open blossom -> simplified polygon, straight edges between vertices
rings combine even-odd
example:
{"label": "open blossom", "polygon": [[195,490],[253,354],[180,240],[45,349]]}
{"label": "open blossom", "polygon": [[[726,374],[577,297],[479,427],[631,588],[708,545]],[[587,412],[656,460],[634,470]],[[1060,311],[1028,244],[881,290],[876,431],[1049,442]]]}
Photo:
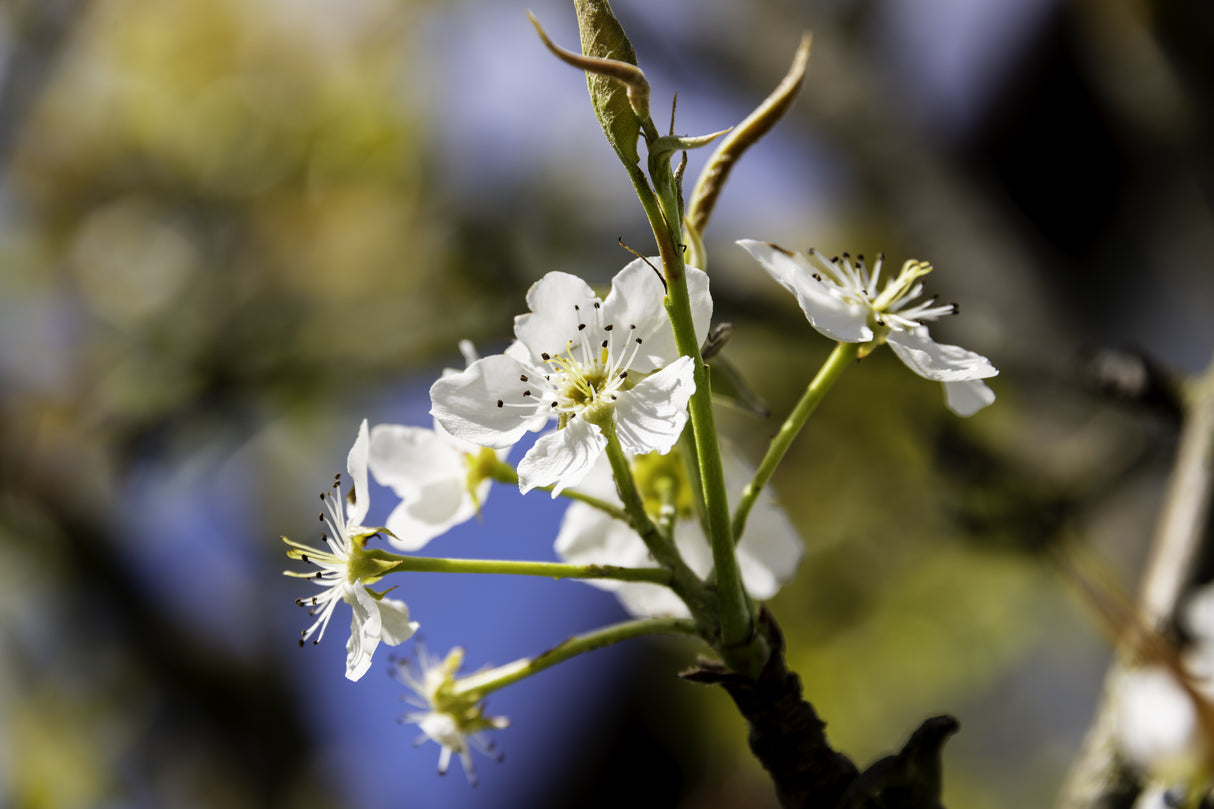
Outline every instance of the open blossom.
{"label": "open blossom", "polygon": [[[559,430],[539,438],[517,467],[521,491],[552,485],[554,495],[582,480],[607,446],[606,430],[613,430],[625,450],[639,454],[669,451],[685,426],[687,402],[694,391],[692,359],[678,354],[663,302],[663,282],[651,266],[639,258],[617,273],[607,299],[600,300],[586,282],[573,275],[552,271],[531,287],[526,297],[531,312],[515,317],[515,342],[502,354],[479,359],[462,372],[441,377],[431,388],[432,414],[453,435],[485,447],[509,448],[528,431],[540,431],[555,417]],[[702,339],[713,309],[705,273],[688,267],[686,277],[696,333]]]}
{"label": "open blossom", "polygon": [[993,402],[996,396],[982,380],[999,373],[985,357],[957,346],[936,343],[930,337],[926,323],[956,312],[956,304],[937,305],[935,299],[920,300],[923,290],[920,279],[932,270],[931,264],[907,260],[898,275],[888,280],[883,289],[879,288],[883,258],[879,256],[870,274],[862,258],[852,259],[845,253],[841,259],[828,260],[812,248],[807,254],[793,252],[769,243],[744,240],[737,242],[749,252],[777,282],[793,293],[813,328],[835,341],[867,344],[860,357],[884,341],[915,374],[944,384],[948,407],[959,415],[969,416]]}
{"label": "open blossom", "polygon": [[286,571],[286,575],[304,579],[323,589],[317,595],[297,600],[316,620],[301,633],[300,646],[310,639],[319,644],[339,602],[348,603],[352,609],[351,633],[347,645],[347,679],[359,680],[370,667],[372,656],[380,642],[395,646],[412,636],[418,625],[410,620],[406,604],[369,589],[367,584],[376,582],[383,571],[382,564],[367,554],[364,543],[382,529],[362,527],[369,505],[367,489],[368,426],[365,419],[347,459],[347,469],[353,483],[348,512],[343,508],[339,475],[332,490],[321,495],[326,511],[319,516],[327,529],[321,536],[328,550],[307,546],[283,537],[289,548],[287,557],[315,565],[316,572]]}
{"label": "open blossom", "polygon": [[419,648],[417,673],[406,660],[399,661],[392,674],[415,693],[405,700],[421,710],[403,714],[399,721],[417,724],[423,733],[414,744],[431,740],[439,744],[441,749],[438,767],[439,774],[446,774],[452,754],[459,756],[469,783],[475,787],[476,779],[471,754],[473,748],[488,756],[500,759],[484,732],[489,730],[506,728],[509,723],[505,717],[485,717],[483,699],[475,695],[463,695],[455,692],[456,681],[455,676],[464,658],[464,649],[456,647],[440,662],[431,659],[424,649]]}
{"label": "open blossom", "polygon": [[[672,522],[675,545],[690,568],[700,577],[708,576],[713,566],[712,550],[693,506],[694,494],[680,458],[674,453],[666,456],[648,455],[631,460],[634,478],[648,513],[656,522]],[[794,576],[803,554],[803,543],[790,521],[766,490],[755,503],[747,530],[735,549],[744,585],[749,595],[758,600],[770,599]],[[567,508],[555,545],[558,556],[567,563],[583,565],[598,564],[628,567],[652,567],[656,565],[642,539],[628,525],[587,504],[575,502]],[[639,617],[690,617],[686,605],[667,587],[649,583],[591,579],[585,583],[613,591],[630,614]],[[727,446],[721,447],[726,489],[735,502],[754,471]],[[614,503],[619,503],[609,465],[600,462],[577,490]]]}
{"label": "open blossom", "polygon": [[452,436],[436,422],[433,429],[412,426],[380,424],[371,429],[369,464],[371,473],[380,484],[392,489],[402,501],[386,519],[387,541],[401,551],[416,551],[431,540],[478,513],[489,492],[492,469],[501,454]]}

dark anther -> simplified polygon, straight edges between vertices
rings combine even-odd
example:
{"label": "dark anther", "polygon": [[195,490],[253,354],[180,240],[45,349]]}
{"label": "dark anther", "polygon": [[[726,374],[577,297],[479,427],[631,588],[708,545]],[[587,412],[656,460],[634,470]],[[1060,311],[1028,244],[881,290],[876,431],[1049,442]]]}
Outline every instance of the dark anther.
{"label": "dark anther", "polygon": [[619,378],[623,379],[627,377],[627,371],[626,371],[619,373]]}
{"label": "dark anther", "polygon": [[610,331],[614,328],[612,324],[609,324],[604,327],[605,332],[606,331]]}
{"label": "dark anther", "polygon": [[500,400],[497,400],[497,407],[501,408],[505,405],[504,404],[503,400],[498,399]]}
{"label": "dark anther", "polygon": [[582,323],[578,325],[578,330],[580,331],[585,329],[586,328],[586,324]]}
{"label": "dark anther", "polygon": [[959,311],[959,304],[955,302],[950,304],[951,308],[951,313],[956,315]]}
{"label": "dark anther", "polygon": [[550,360],[551,358],[549,354],[547,353],[542,353],[541,356],[544,361]]}
{"label": "dark anther", "polygon": [[522,395],[525,397],[527,397],[531,396],[531,391],[529,390],[525,390]]}
{"label": "dark anther", "polygon": [[637,337],[635,341],[638,345],[643,343],[643,342],[642,338]]}
{"label": "dark anther", "polygon": [[317,572],[313,578],[320,579],[323,577],[322,571],[317,571]]}
{"label": "dark anther", "polygon": [[319,514],[318,513],[318,517],[319,521],[324,522],[325,517],[323,513]]}
{"label": "dark anther", "polygon": [[301,648],[305,646],[305,642],[303,638],[300,638],[298,642],[299,647]]}
{"label": "dark anther", "polygon": [[594,308],[597,309],[601,308],[601,306],[600,302],[596,300],[594,304]]}
{"label": "dark anther", "polygon": [[603,340],[601,344],[601,347],[605,349],[608,347],[608,340]]}
{"label": "dark anther", "polygon": [[520,376],[520,381],[524,382],[528,381],[528,377],[524,374]]}
{"label": "dark anther", "polygon": [[634,324],[630,324],[630,330],[634,330],[638,327]]}
{"label": "dark anther", "polygon": [[307,555],[305,554],[301,554],[301,560],[305,563],[310,563],[310,561]]}
{"label": "dark anther", "polygon": [[558,407],[558,402],[554,401],[550,403],[550,408],[554,409]]}
{"label": "dark anther", "polygon": [[575,303],[574,307],[576,311],[580,311],[580,306],[576,304]]}
{"label": "dark anther", "polygon": [[818,273],[814,272],[812,276],[815,280],[821,282],[822,280],[822,276]]}

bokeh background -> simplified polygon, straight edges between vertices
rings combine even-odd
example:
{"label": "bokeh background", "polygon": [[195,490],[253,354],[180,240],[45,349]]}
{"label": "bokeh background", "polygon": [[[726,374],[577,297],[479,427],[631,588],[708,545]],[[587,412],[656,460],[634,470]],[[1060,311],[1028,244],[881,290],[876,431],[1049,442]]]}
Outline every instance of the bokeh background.
{"label": "bokeh background", "polygon": [[[514,721],[498,738],[505,762],[478,758],[479,788],[454,771],[438,779],[434,744],[415,750],[386,653],[361,683],[344,681],[343,616],[319,647],[296,648],[303,616],[278,536],[315,540],[316,495],[343,465],[359,421],[429,424],[427,387],[469,337],[486,353],[504,347],[528,284],[555,268],[604,284],[628,259],[617,238],[643,251],[650,244],[640,209],[589,108],[583,77],[546,54],[523,14],[529,6],[558,42],[577,47],[573,8],[556,0],[5,0],[0,15],[0,807],[313,807],[772,806],[772,795],[725,694],[677,681],[695,646],[639,642],[591,654],[492,697],[489,710]],[[995,361],[998,404],[965,422],[946,413],[940,391],[881,351],[845,376],[773,481],[809,547],[800,575],[772,604],[789,638],[790,658],[839,746],[863,764],[899,745],[923,717],[949,711],[963,723],[947,754],[947,805],[983,809],[1049,805],[1090,718],[1110,652],[1099,623],[1042,553],[1064,533],[1081,538],[1128,589],[1143,558],[1176,440],[1174,412],[1113,399],[1085,384],[1082,357],[1100,347],[1135,347],[1179,374],[1200,371],[1214,347],[1211,109],[1214,6],[1195,0],[748,0],[618,0],[615,5],[654,88],[655,119],[678,91],[677,131],[698,135],[736,124],[782,77],[804,28],[816,36],[804,92],[787,120],[736,169],[706,236],[718,319],[736,326],[724,356],[779,415],[787,410],[829,349],[783,292],[731,242],[740,237],[933,261],[932,288],[963,311],[936,332]],[[398,582],[432,654],[463,644],[471,668],[537,653],[565,637],[623,617],[610,595],[576,583],[417,575]],[[476,521],[431,544],[434,555],[549,559],[563,504],[497,487]],[[755,457],[777,424],[722,406],[723,429]],[[372,494],[372,521],[392,506],[382,489]]]}

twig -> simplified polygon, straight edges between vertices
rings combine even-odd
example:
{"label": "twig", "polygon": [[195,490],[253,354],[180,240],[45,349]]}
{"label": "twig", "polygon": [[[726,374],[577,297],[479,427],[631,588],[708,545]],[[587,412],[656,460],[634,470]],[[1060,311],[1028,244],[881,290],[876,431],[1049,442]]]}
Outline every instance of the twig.
{"label": "twig", "polygon": [[[1192,384],[1183,402],[1184,411],[1178,451],[1139,591],[1138,608],[1142,622],[1152,630],[1164,629],[1171,621],[1178,605],[1191,580],[1208,522],[1214,493],[1214,359],[1200,378]],[[1115,754],[1113,742],[1114,723],[1113,692],[1127,665],[1128,650],[1123,643],[1118,657],[1106,675],[1101,703],[1058,801],[1058,809],[1097,809],[1108,805],[1112,796],[1123,791],[1128,778]]]}

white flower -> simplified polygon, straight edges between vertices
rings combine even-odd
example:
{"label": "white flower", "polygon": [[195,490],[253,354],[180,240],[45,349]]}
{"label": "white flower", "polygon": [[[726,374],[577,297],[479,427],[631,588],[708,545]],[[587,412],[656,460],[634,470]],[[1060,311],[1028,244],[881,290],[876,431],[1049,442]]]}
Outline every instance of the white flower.
{"label": "white flower", "polygon": [[957,311],[956,304],[936,305],[935,298],[919,301],[923,289],[920,279],[932,270],[931,264],[907,260],[899,274],[878,291],[883,258],[879,255],[871,276],[861,257],[854,261],[845,253],[841,259],[828,260],[811,248],[808,255],[789,251],[776,245],[750,240],[738,241],[774,279],[794,294],[807,318],[817,331],[836,341],[871,344],[860,353],[861,358],[882,342],[888,343],[900,359],[916,374],[944,384],[948,407],[960,416],[969,416],[995,401],[994,393],[981,380],[999,373],[986,358],[957,346],[938,344],[930,338],[926,323]]}
{"label": "white flower", "polygon": [[418,651],[419,674],[411,670],[407,661],[401,660],[393,671],[395,677],[418,695],[406,697],[406,701],[422,710],[404,714],[399,721],[418,724],[423,734],[415,741],[415,745],[431,740],[441,745],[438,774],[446,774],[452,754],[459,756],[470,784],[475,787],[476,780],[471,754],[472,747],[486,755],[500,760],[500,755],[495,754],[493,745],[485,736],[486,730],[506,728],[509,723],[505,717],[485,717],[482,699],[475,695],[455,694],[455,675],[464,658],[463,648],[455,647],[440,664],[428,656],[423,648]]}
{"label": "white flower", "polygon": [[453,437],[436,422],[433,429],[410,426],[378,424],[371,430],[369,464],[371,472],[378,483],[392,489],[403,500],[386,519],[389,543],[401,551],[415,551],[437,536],[477,514],[490,489],[492,468],[503,454]]}
{"label": "white flower", "polygon": [[[705,578],[713,568],[712,550],[694,509],[694,494],[680,458],[674,453],[666,456],[650,455],[632,459],[634,478],[649,515],[660,523],[673,517],[673,539],[684,560],[697,575]],[[803,545],[792,523],[765,490],[755,504],[747,529],[736,550],[744,586],[753,599],[770,600],[794,575],[803,554]],[[554,547],[563,562],[582,565],[599,564],[633,567],[655,567],[643,541],[628,525],[585,503],[573,502],[566,512]],[[650,583],[607,580],[586,580],[588,584],[615,592],[628,613],[638,617],[689,617],[685,604],[667,587]],[[754,471],[725,445],[721,456],[727,489],[735,502]],[[598,464],[578,490],[613,503],[620,503],[607,463]]]}
{"label": "white flower", "polygon": [[1170,786],[1191,786],[1190,780],[1207,772],[1214,751],[1208,723],[1214,718],[1214,587],[1206,586],[1192,595],[1180,617],[1191,640],[1179,659],[1186,680],[1182,683],[1175,668],[1161,661],[1123,671],[1115,684],[1115,737],[1120,754],[1145,778]]}
{"label": "white flower", "polygon": [[327,529],[321,536],[329,550],[319,550],[282,537],[289,547],[288,556],[314,565],[320,569],[310,573],[286,571],[286,575],[305,579],[324,589],[319,595],[297,600],[298,605],[309,607],[309,614],[317,617],[311,626],[301,632],[300,646],[315,634],[314,644],[319,643],[338,603],[344,601],[352,607],[351,633],[347,646],[347,679],[358,680],[369,670],[373,653],[380,642],[395,646],[412,636],[418,625],[410,620],[406,604],[369,589],[366,585],[379,579],[384,569],[383,563],[368,555],[364,548],[366,540],[381,530],[361,526],[369,505],[367,486],[368,425],[364,419],[347,460],[347,468],[353,482],[348,514],[343,510],[339,474],[331,491],[321,495],[326,511],[319,516]]}
{"label": "white flower", "polygon": [[[477,360],[461,373],[445,376],[431,386],[432,414],[451,434],[482,446],[507,449],[527,432],[540,430],[555,416],[559,430],[540,437],[518,466],[520,490],[552,485],[552,496],[582,480],[606,448],[605,428],[614,430],[625,450],[639,454],[669,451],[685,426],[687,402],[694,390],[692,359],[678,354],[663,302],[663,282],[652,267],[639,258],[616,275],[608,298],[601,301],[582,279],[565,273],[550,272],[530,288],[526,298],[531,312],[515,318],[515,342],[504,353]],[[697,337],[703,336],[713,309],[705,273],[688,267],[686,276]]]}

